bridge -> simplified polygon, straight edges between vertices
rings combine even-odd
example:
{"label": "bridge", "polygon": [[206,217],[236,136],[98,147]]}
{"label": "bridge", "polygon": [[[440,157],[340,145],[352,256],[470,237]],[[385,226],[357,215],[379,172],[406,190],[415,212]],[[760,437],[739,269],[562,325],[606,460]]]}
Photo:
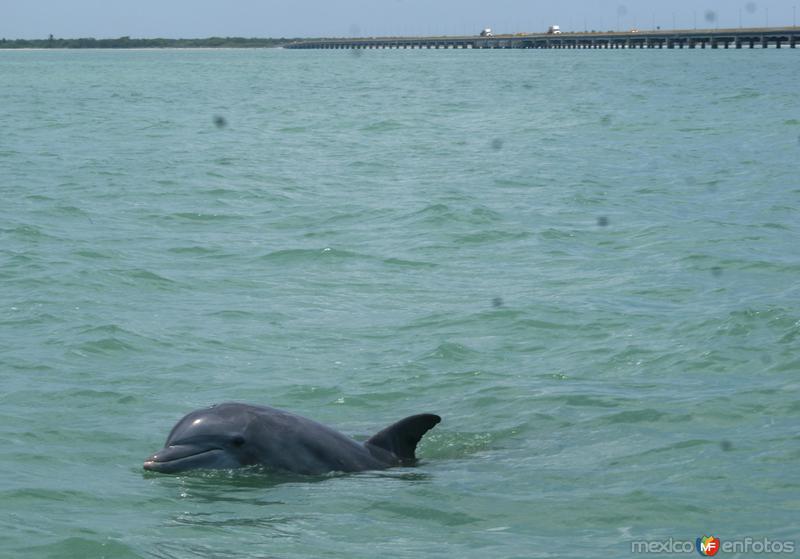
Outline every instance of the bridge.
{"label": "bridge", "polygon": [[283,48],[296,49],[493,49],[653,49],[737,48],[780,48],[784,46],[795,48],[800,42],[800,27],[773,28],[693,30],[609,32],[585,32],[554,34],[530,34],[498,35],[490,37],[472,36],[340,38],[302,40],[287,44]]}

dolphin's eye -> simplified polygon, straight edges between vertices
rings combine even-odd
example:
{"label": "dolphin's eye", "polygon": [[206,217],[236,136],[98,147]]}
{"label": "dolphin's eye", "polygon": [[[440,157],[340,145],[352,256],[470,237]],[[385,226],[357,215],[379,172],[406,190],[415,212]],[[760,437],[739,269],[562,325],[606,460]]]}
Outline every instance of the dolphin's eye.
{"label": "dolphin's eye", "polygon": [[237,436],[232,439],[232,445],[236,447],[240,447],[244,445],[245,443],[245,439],[241,436]]}

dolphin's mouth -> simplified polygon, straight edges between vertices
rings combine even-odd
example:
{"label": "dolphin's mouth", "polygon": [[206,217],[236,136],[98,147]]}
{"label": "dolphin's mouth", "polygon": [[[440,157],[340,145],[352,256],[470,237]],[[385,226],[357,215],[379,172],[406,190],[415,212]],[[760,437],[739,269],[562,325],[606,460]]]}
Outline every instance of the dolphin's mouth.
{"label": "dolphin's mouth", "polygon": [[175,473],[187,470],[202,468],[214,468],[215,464],[222,461],[225,451],[217,448],[201,448],[182,445],[166,447],[146,459],[143,465],[145,470],[163,473]]}

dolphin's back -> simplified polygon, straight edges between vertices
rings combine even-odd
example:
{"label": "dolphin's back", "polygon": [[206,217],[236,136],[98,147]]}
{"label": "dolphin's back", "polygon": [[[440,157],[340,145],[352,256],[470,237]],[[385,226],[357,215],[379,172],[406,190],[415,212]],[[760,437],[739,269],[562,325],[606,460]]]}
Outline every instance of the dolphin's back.
{"label": "dolphin's back", "polygon": [[248,439],[252,441],[253,451],[258,462],[266,467],[308,475],[315,475],[334,471],[351,472],[386,468],[394,464],[387,460],[379,460],[362,444],[329,427],[307,418],[282,410],[265,406],[255,406],[249,405],[253,417],[248,432]]}

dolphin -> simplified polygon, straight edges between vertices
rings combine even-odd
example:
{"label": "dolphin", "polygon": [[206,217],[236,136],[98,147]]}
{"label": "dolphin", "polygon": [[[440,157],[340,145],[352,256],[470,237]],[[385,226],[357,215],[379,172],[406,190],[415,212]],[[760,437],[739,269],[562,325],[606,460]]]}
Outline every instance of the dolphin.
{"label": "dolphin", "polygon": [[197,469],[230,469],[258,465],[274,470],[306,475],[317,475],[335,471],[348,472],[385,469],[390,467],[412,465],[416,462],[415,449],[422,436],[442,420],[438,415],[422,414],[408,417],[382,430],[363,443],[358,442],[325,425],[289,412],[270,407],[230,402],[191,412],[180,420],[172,429],[163,448],[146,459],[143,466],[145,470],[171,474]]}

